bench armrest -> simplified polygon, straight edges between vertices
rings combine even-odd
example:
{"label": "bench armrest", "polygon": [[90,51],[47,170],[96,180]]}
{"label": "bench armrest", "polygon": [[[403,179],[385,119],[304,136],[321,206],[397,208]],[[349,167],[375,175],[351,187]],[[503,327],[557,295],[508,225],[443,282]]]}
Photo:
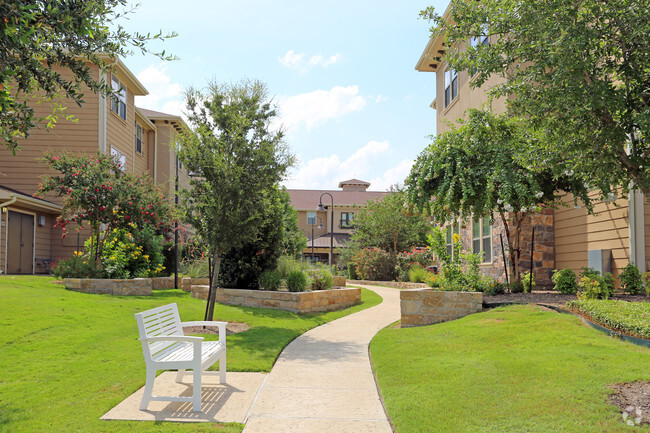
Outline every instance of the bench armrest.
{"label": "bench armrest", "polygon": [[148,342],[148,343],[160,341],[184,341],[194,343],[200,342],[204,340],[204,337],[182,336],[161,336],[157,337],[150,337],[140,338],[139,341],[144,342]]}
{"label": "bench armrest", "polygon": [[219,321],[192,321],[188,322],[181,322],[181,327],[200,326],[210,326],[212,327],[217,326],[219,329],[219,340],[225,347],[226,341],[226,328],[227,322]]}

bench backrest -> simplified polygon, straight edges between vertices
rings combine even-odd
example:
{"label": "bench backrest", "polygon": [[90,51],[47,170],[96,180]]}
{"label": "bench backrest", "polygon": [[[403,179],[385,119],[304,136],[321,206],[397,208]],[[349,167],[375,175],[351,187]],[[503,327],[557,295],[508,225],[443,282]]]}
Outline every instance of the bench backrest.
{"label": "bench backrest", "polygon": [[[138,325],[139,333],[141,338],[183,335],[179,313],[178,313],[177,303],[174,303],[135,314]],[[168,348],[176,343],[165,341],[153,342],[149,343],[143,342],[143,349],[146,355],[150,356]]]}

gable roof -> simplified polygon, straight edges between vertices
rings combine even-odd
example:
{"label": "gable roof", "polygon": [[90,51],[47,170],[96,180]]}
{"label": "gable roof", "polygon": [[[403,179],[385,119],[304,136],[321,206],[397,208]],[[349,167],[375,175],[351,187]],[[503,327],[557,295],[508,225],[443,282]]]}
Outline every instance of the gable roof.
{"label": "gable roof", "polygon": [[[304,210],[315,211],[318,206],[321,195],[327,193],[332,195],[334,203],[334,207],[351,206],[364,206],[368,201],[382,198],[389,192],[369,191],[351,191],[329,190],[316,190],[294,189],[286,189],[291,198],[291,205],[297,210]],[[323,204],[326,205],[332,202],[328,195],[323,198]]]}

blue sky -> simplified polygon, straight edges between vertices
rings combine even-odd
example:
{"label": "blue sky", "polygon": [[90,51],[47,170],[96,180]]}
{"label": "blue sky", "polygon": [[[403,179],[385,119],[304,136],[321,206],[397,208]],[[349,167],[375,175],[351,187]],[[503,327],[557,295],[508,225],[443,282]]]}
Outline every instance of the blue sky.
{"label": "blue sky", "polygon": [[266,83],[280,109],[280,121],[287,129],[287,144],[300,161],[284,183],[289,188],[336,189],[339,181],[354,178],[372,182],[370,190],[386,190],[391,184],[403,182],[414,159],[430,142],[428,136],[435,133],[435,112],[429,106],[435,96],[435,74],[418,72],[413,69],[428,41],[430,24],[419,18],[419,11],[432,4],[441,13],[447,5],[447,0],[357,1],[223,0],[139,0],[140,6],[122,23],[128,30],[141,32],[174,31],[180,35],[163,43],[157,42],[149,44],[154,51],[163,49],[181,58],[177,61],[162,62],[153,56],[137,54],[125,59],[125,63],[149,90],[152,95],[136,99],[137,106],[180,115],[183,109],[183,91],[189,87],[204,88],[209,81],[236,82],[243,78],[258,79]]}

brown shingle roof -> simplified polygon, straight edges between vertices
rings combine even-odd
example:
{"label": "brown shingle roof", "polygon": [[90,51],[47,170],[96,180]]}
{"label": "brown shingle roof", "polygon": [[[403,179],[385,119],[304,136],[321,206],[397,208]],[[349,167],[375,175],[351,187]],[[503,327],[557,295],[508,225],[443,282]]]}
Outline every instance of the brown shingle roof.
{"label": "brown shingle roof", "polygon": [[[339,248],[345,245],[349,240],[351,235],[347,233],[334,233],[334,241],[333,248]],[[330,237],[329,233],[318,237],[314,238],[314,248],[330,248]],[[312,242],[309,238],[306,249],[310,249],[312,246]]]}
{"label": "brown shingle roof", "polygon": [[[370,191],[350,191],[328,190],[316,190],[288,189],[291,199],[291,205],[297,210],[314,210],[318,207],[320,195],[327,192],[332,195],[335,207],[342,206],[365,205],[366,202],[384,197],[388,192]],[[323,205],[331,203],[330,197],[326,195],[323,198]]]}

